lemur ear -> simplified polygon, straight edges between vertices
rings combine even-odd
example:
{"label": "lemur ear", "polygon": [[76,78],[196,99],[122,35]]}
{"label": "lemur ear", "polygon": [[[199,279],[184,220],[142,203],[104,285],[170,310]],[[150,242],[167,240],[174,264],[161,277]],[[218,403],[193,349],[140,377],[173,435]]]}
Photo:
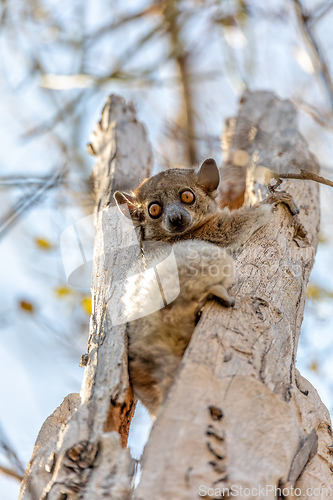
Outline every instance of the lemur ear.
{"label": "lemur ear", "polygon": [[[116,191],[113,196],[116,202],[118,208],[123,215],[130,219],[135,220],[141,220],[141,212],[137,206],[135,197],[129,194],[120,192],[121,191]],[[123,208],[125,204],[125,211]],[[127,207],[128,210],[126,210],[126,205]]]}
{"label": "lemur ear", "polygon": [[219,185],[220,177],[218,168],[216,163],[214,159],[208,157],[201,165],[198,172],[198,181],[199,185],[203,187],[205,191],[210,192],[215,191]]}

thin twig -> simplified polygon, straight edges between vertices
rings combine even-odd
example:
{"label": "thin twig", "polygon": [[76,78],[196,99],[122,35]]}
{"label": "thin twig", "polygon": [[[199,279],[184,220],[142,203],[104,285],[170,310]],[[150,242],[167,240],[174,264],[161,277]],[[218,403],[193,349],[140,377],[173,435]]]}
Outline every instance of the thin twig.
{"label": "thin twig", "polygon": [[328,96],[331,107],[333,108],[333,84],[326,61],[315,37],[310,28],[309,18],[302,6],[300,0],[293,0],[298,21],[301,31],[309,49],[309,54],[313,65],[322,82]]}
{"label": "thin twig", "polygon": [[1,12],[0,21],[0,25],[3,25],[5,23],[7,15],[7,9],[6,0],[1,0]]}
{"label": "thin twig", "polygon": [[10,463],[12,467],[7,467],[3,465],[0,465],[0,472],[11,476],[21,481],[23,477],[24,473],[24,467],[22,463],[14,449],[10,443],[0,423],[0,451],[5,455],[7,459]]}
{"label": "thin twig", "polygon": [[321,126],[326,128],[332,131],[333,129],[333,124],[323,117],[316,108],[310,105],[310,104],[299,99],[292,99],[292,101],[296,108],[307,114],[316,122]]}
{"label": "thin twig", "polygon": [[37,187],[33,194],[29,197],[24,196],[20,199],[16,205],[0,222],[0,240],[18,220],[21,215],[42,199],[45,193],[49,190],[60,184],[64,174],[64,167],[54,175],[49,177],[43,184]]}
{"label": "thin twig", "polygon": [[187,146],[188,160],[191,165],[197,163],[198,159],[196,144],[194,138],[196,134],[195,131],[194,104],[193,106],[194,98],[192,92],[189,67],[189,55],[185,52],[180,35],[180,29],[178,21],[179,12],[176,0],[169,0],[166,5],[164,12],[165,20],[168,26],[168,31],[170,35],[172,44],[172,53],[177,63],[180,75],[181,83],[182,87],[183,101],[186,118],[186,128]]}
{"label": "thin twig", "polygon": [[23,476],[19,474],[13,469],[8,468],[4,466],[0,465],[0,472],[4,474],[14,478],[21,482],[23,478]]}
{"label": "thin twig", "polygon": [[69,115],[73,112],[76,106],[80,101],[83,97],[86,91],[86,90],[79,92],[76,98],[69,102],[61,109],[57,112],[55,116],[48,121],[43,123],[28,131],[23,134],[23,139],[27,139],[34,138],[52,129],[59,121],[63,120],[68,119]]}
{"label": "thin twig", "polygon": [[309,26],[313,26],[316,23],[329,12],[329,11],[333,6],[333,2],[326,2],[326,3],[319,6],[312,14],[308,21]]}
{"label": "thin twig", "polygon": [[134,21],[147,15],[155,14],[161,8],[156,4],[152,4],[142,11],[122,18],[112,23],[109,23],[99,28],[93,32],[86,35],[86,48],[89,48],[90,45],[94,43],[98,40],[103,36],[111,33],[111,32],[128,23]]}
{"label": "thin twig", "polygon": [[281,174],[277,174],[277,178],[278,177],[285,179],[294,179],[307,180],[311,180],[328,186],[333,187],[333,181],[331,181],[323,177],[318,175],[301,169],[299,174],[291,173]]}
{"label": "thin twig", "polygon": [[29,176],[24,176],[16,175],[18,176],[13,175],[15,176],[0,177],[0,186],[11,187],[16,187],[24,185],[31,185],[29,184],[37,185],[35,184],[40,185],[44,183],[51,177],[34,177],[33,175]]}

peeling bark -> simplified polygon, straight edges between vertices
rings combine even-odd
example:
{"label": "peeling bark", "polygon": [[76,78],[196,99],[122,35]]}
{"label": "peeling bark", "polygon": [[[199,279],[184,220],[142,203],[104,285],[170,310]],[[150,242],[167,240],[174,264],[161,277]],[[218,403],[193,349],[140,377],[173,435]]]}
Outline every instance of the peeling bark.
{"label": "peeling bark", "polygon": [[58,438],[62,428],[77,410],[81,403],[79,394],[71,394],[66,397],[62,403],[44,423],[38,435],[35,445],[32,457],[28,465],[21,487],[20,498],[35,499],[39,499],[43,492],[44,487],[50,479],[50,474],[53,473],[57,457],[56,454]]}
{"label": "peeling bark", "polygon": [[[114,315],[120,308],[121,287],[117,285],[126,275],[127,266],[137,255],[139,246],[134,244],[134,234],[130,234],[125,253],[114,252],[114,240],[123,236],[110,208],[106,208],[113,190],[131,188],[148,175],[151,167],[151,151],[144,129],[136,120],[133,108],[118,97],[112,96],[104,109],[101,122],[94,134],[89,149],[97,158],[93,179],[97,203],[92,315],[86,367],[80,398],[71,394],[43,426],[23,482],[20,499],[130,499],[176,500],[204,497],[202,488],[254,488],[272,486],[266,497],[277,498],[276,488],[300,488],[304,499],[309,498],[308,488],[333,488],[332,454],[333,444],[330,416],[315,390],[295,369],[296,352],[304,310],[305,292],[317,248],[319,219],[319,194],[317,184],[287,181],[283,187],[292,194],[300,207],[300,215],[294,219],[282,205],[276,210],[269,226],[257,232],[245,248],[239,250],[236,260],[237,277],[231,291],[236,300],[236,307],[226,309],[213,302],[207,303],[184,357],[176,380],[158,415],[144,454],[141,482],[135,492],[130,491],[134,464],[124,446],[133,409],[131,390],[128,381],[125,324],[115,326]],[[287,101],[281,101],[268,92],[248,93],[242,101],[238,119],[229,122],[225,144],[228,178],[220,191],[223,202],[232,206],[244,199],[244,188],[253,184],[255,168],[262,165],[284,173],[292,159],[307,171],[318,172],[318,163],[297,130],[295,108]],[[246,201],[263,193],[263,188],[256,184],[254,192],[246,191]]]}
{"label": "peeling bark", "polygon": [[[253,489],[270,485],[272,490],[267,492],[267,498],[277,498],[275,488],[300,487],[305,499],[309,487],[333,488],[332,457],[329,449],[332,439],[329,414],[311,385],[299,376],[295,369],[296,351],[304,309],[306,287],[313,264],[318,240],[319,216],[319,190],[316,184],[287,181],[283,187],[291,193],[300,207],[298,219],[294,222],[286,209],[280,206],[268,227],[258,231],[236,258],[237,278],[230,292],[237,300],[234,308],[225,309],[214,303],[206,307],[183,359],[177,378],[157,418],[144,454],[141,481],[134,495],[135,499],[184,499],[195,498],[207,491],[232,487]],[[256,164],[270,166],[277,163],[273,156],[269,162],[269,151],[273,154],[282,143],[286,128],[292,129],[292,141],[289,145],[289,158],[296,155],[301,145],[303,158],[314,158],[304,147],[305,141],[297,131],[295,110],[289,101],[281,101],[269,93],[247,93],[233,127],[234,135],[229,132],[228,154],[233,170],[228,176],[235,185],[240,175],[245,187],[244,168],[231,162],[237,150],[247,157],[247,167],[256,154]],[[275,139],[265,143],[264,156],[249,138],[249,131],[254,127]],[[233,201],[229,188],[222,190],[226,202]],[[220,496],[206,494],[208,499]],[[315,158],[313,168],[318,170]],[[255,493],[246,498],[256,498]]]}
{"label": "peeling bark", "polygon": [[[108,498],[124,500],[130,496],[134,462],[125,448],[129,425],[134,409],[134,405],[127,370],[127,341],[125,333],[126,324],[112,321],[112,309],[119,307],[121,288],[118,281],[126,277],[126,270],[139,252],[139,244],[134,244],[137,237],[134,232],[124,235],[110,204],[115,189],[128,189],[149,175],[152,164],[152,153],[145,129],[138,121],[132,104],[126,104],[123,98],[111,95],[104,107],[101,120],[92,136],[89,152],[96,155],[97,159],[92,178],[96,201],[96,237],[94,249],[94,263],[92,292],[93,306],[87,355],[82,357],[86,368],[81,390],[81,403],[75,398],[75,407],[71,412],[66,402],[47,420],[42,429],[43,443],[37,441],[33,457],[27,469],[20,496],[21,500],[34,500],[41,498],[46,500]],[[125,246],[126,252],[115,251],[121,242]],[[47,466],[50,455],[53,461],[52,466]],[[63,420],[59,423],[59,411]]]}

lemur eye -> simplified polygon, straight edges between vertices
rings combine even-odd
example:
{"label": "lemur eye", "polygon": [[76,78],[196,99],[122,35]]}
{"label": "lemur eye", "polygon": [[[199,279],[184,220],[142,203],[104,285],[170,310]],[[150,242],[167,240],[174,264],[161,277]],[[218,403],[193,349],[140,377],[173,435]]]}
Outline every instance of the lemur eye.
{"label": "lemur eye", "polygon": [[194,202],[195,198],[195,197],[192,191],[188,190],[186,190],[181,193],[180,198],[183,203],[190,204]]}
{"label": "lemur eye", "polygon": [[156,202],[154,202],[150,204],[148,209],[149,215],[153,218],[157,218],[161,215],[162,211],[162,208],[160,204]]}

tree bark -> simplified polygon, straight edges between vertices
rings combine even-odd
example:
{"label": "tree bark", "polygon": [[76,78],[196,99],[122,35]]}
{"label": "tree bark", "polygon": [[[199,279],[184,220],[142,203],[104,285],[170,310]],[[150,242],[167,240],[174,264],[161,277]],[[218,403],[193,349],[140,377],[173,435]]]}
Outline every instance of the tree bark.
{"label": "tree bark", "polygon": [[93,135],[88,151],[98,157],[92,178],[96,200],[96,235],[94,249],[94,263],[92,292],[93,310],[90,323],[90,334],[87,354],[83,358],[86,368],[81,390],[81,398],[77,395],[69,395],[64,402],[43,425],[23,481],[20,496],[21,500],[35,500],[41,498],[46,500],[108,498],[123,500],[130,497],[134,463],[126,446],[128,429],[134,408],[127,370],[127,341],[125,333],[126,324],[113,314],[119,307],[122,281],[126,278],[126,270],[140,252],[138,237],[133,230],[123,233],[123,216],[117,217],[119,210],[109,204],[115,189],[128,189],[150,174],[152,163],[152,153],[145,129],[138,121],[132,104],[126,104],[122,97],[110,96],[102,113],[102,117]]}
{"label": "tree bark", "polygon": [[[323,488],[333,489],[332,455],[329,448],[333,440],[329,414],[314,388],[300,376],[294,366],[304,309],[306,287],[317,249],[319,222],[319,190],[317,184],[287,181],[284,186],[300,205],[300,214],[295,221],[283,206],[277,210],[269,226],[259,231],[239,254],[236,260],[237,277],[230,293],[237,299],[234,309],[225,309],[213,302],[206,307],[185,354],[176,380],[157,418],[144,453],[141,481],[133,497],[138,500],[149,498],[160,499],[219,498],[221,492],[242,496],[240,488],[249,488],[247,498],[256,498],[258,487],[265,488],[266,496],[271,499],[292,494],[292,488],[300,488],[305,498],[310,498],[309,488],[321,488],[320,498],[326,497]],[[296,113],[290,102],[277,99],[272,93],[246,94],[226,145],[236,180],[246,189],[246,168],[253,162],[260,165],[263,156],[267,167],[276,164],[275,154],[283,149],[285,129],[293,130],[288,157],[294,157],[305,142],[297,131]],[[275,138],[273,143],[265,146],[265,151],[256,149],[248,133],[254,129]],[[228,188],[224,190],[224,202],[233,204],[236,197]],[[305,158],[312,157],[317,171],[317,163],[307,149],[301,153]],[[243,168],[231,159],[246,158]],[[276,488],[285,489],[281,496]]]}
{"label": "tree bark", "polygon": [[[93,179],[97,206],[93,290],[93,306],[86,368],[80,398],[71,394],[43,426],[23,482],[20,499],[129,499],[167,499],[220,498],[218,490],[237,488],[251,488],[247,498],[257,497],[253,488],[270,486],[266,496],[272,499],[281,496],[274,488],[285,488],[283,495],[288,496],[292,488],[300,488],[304,498],[311,498],[307,488],[332,488],[332,432],[329,414],[315,390],[295,369],[297,346],[304,309],[305,291],[317,248],[319,220],[319,187],[313,183],[286,181],[285,187],[300,205],[300,215],[293,219],[283,206],[273,214],[270,225],[256,233],[244,249],[239,250],[236,260],[237,277],[230,293],[236,298],[236,307],[227,310],[212,301],[206,306],[186,352],[176,379],[154,425],[143,459],[141,483],[132,495],[131,488],[133,462],[124,446],[133,409],[127,371],[127,353],[124,323],[117,325],[121,291],[118,285],[125,276],[128,263],[138,255],[139,245],[133,232],[124,236],[111,208],[105,208],[114,188],[131,188],[150,173],[151,151],[144,129],[136,120],[133,108],[118,97],[112,96],[105,108],[89,149],[97,158]],[[225,144],[228,172],[226,186],[222,184],[221,203],[234,206],[244,197],[245,185],[252,187],[254,169],[261,165],[287,168],[289,161],[312,162],[313,171],[319,170],[316,160],[308,151],[304,140],[297,131],[295,108],[287,101],[280,101],[272,93],[245,94],[238,118],[229,122]],[[246,200],[262,195],[262,187],[255,185],[255,191],[248,189],[245,195]],[[115,252],[115,237],[120,238],[126,252]],[[287,129],[289,134],[287,155],[285,149]]]}

